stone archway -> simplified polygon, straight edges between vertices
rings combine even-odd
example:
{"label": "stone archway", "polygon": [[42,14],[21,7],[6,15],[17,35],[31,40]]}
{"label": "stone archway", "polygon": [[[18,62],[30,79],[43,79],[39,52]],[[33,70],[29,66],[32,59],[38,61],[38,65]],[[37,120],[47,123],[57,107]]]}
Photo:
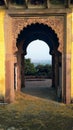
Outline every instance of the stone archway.
{"label": "stone archway", "polygon": [[[21,47],[23,46],[23,49],[25,45],[24,43],[24,45],[23,44],[25,40],[24,38],[22,41],[19,40],[22,38],[18,38],[22,36],[21,34],[25,31],[22,31],[33,24],[37,24],[35,23],[42,24],[49,27],[53,30],[56,35],[56,36],[58,39],[59,46],[57,46],[57,52],[56,54],[60,54],[61,52],[63,56],[62,61],[63,61],[65,51],[64,50],[64,41],[65,43],[64,38],[65,38],[64,35],[65,31],[64,33],[64,24],[65,20],[63,15],[57,16],[48,16],[44,17],[40,16],[39,18],[39,16],[33,17],[25,17],[25,19],[22,17],[13,17],[13,16],[11,17],[7,15],[6,14],[5,21],[6,27],[5,28],[5,33],[6,31],[5,35],[6,39],[5,41],[6,49],[6,76],[7,74],[6,79],[6,101],[10,101],[10,102],[14,101],[14,64],[18,63],[17,62],[17,56],[19,53],[18,60],[20,64],[21,59],[19,51],[20,50],[22,55],[22,58],[24,54],[22,49]],[[64,74],[66,73],[64,69],[65,63],[64,61],[63,63],[62,70],[63,72],[62,77],[63,75],[62,79],[63,83],[62,81],[62,89],[63,87],[62,92],[63,90],[62,95],[63,101],[66,102],[66,85],[64,80],[65,78]],[[18,49],[18,46],[16,44],[17,42],[21,42],[21,44],[20,49]],[[70,102],[70,92],[68,97],[67,95],[68,102]],[[20,73],[19,76],[20,80],[20,84],[19,86],[21,86],[21,80]],[[57,62],[59,60],[57,59],[62,59],[60,58],[56,58]],[[19,71],[20,71],[20,65],[18,70]],[[18,91],[19,90],[21,89],[18,87]],[[9,24],[6,24],[7,23],[9,22]],[[58,55],[54,56],[56,57]],[[57,63],[56,66],[58,65]],[[57,25],[58,23],[58,27]],[[17,72],[19,73],[21,72]],[[27,40],[26,41],[27,43]]]}
{"label": "stone archway", "polygon": [[[18,36],[16,45],[18,49],[16,57],[17,57],[17,71],[18,69],[17,74],[17,90],[20,91],[21,87],[21,86],[25,86],[24,81],[24,57],[26,54],[27,47],[30,43],[31,42],[38,39],[43,41],[47,43],[47,44],[50,49],[50,53],[52,56],[52,61],[54,61],[52,65],[53,65],[53,77],[52,80],[53,78],[52,86],[53,84],[56,89],[56,93],[58,89],[58,94],[59,92],[61,96],[62,94],[61,95],[62,89],[62,85],[60,85],[59,80],[59,75],[60,77],[59,71],[59,67],[61,67],[62,65],[62,60],[60,60],[60,56],[61,56],[60,52],[58,50],[59,44],[59,40],[57,36],[57,35],[53,29],[52,31],[52,28],[47,26],[47,25],[36,23],[34,24],[32,24],[23,29]],[[60,79],[62,79],[61,77]],[[60,63],[60,66],[59,65]]]}

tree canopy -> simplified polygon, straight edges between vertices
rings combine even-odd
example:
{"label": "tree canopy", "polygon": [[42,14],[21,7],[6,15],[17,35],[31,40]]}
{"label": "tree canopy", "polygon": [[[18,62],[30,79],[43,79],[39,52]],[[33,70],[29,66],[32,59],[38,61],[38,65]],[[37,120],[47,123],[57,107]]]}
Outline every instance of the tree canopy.
{"label": "tree canopy", "polygon": [[36,67],[35,69],[33,62],[32,64],[30,59],[25,59],[25,75],[35,75],[36,71]]}
{"label": "tree canopy", "polygon": [[52,66],[48,64],[45,65],[41,64],[40,64],[35,67],[33,63],[32,64],[30,59],[25,59],[25,76],[31,76],[29,75],[36,76],[43,76],[51,78],[52,76]]}

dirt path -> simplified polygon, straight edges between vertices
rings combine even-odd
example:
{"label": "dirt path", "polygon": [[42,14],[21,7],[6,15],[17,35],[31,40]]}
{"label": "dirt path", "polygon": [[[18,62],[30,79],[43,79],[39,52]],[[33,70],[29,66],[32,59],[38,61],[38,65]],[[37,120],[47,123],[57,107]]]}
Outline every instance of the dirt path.
{"label": "dirt path", "polygon": [[52,80],[50,79],[40,79],[36,80],[35,78],[35,80],[29,79],[30,80],[26,80],[25,83],[25,88],[22,88],[22,91],[27,94],[38,97],[46,99],[56,100],[56,92],[55,92],[54,88],[51,87],[52,84]]}

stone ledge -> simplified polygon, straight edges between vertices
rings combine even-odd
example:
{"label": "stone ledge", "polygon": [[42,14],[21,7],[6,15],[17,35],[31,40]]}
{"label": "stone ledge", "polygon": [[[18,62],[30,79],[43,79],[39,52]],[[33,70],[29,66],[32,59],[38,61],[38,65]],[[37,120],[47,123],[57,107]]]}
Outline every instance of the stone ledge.
{"label": "stone ledge", "polygon": [[61,15],[62,14],[63,15],[69,13],[73,12],[72,11],[72,9],[67,8],[69,9],[64,8],[66,9],[62,8],[60,9],[37,9],[39,10],[35,9],[34,10],[32,9],[24,9],[26,10],[21,9],[17,10],[15,9],[11,9],[7,11],[8,15],[12,16],[13,17],[22,17],[35,16],[42,15],[43,16],[47,15],[45,16],[52,15]]}

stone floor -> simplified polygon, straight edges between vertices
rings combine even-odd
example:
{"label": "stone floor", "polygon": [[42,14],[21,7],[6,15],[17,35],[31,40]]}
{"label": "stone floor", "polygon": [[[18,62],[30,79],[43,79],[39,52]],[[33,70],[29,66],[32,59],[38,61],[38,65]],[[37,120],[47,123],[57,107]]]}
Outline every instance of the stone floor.
{"label": "stone floor", "polygon": [[22,88],[22,91],[27,94],[38,97],[46,99],[56,100],[56,94],[55,89],[51,87],[52,85],[52,80],[50,79],[28,79],[30,80],[25,80],[25,88]]}

